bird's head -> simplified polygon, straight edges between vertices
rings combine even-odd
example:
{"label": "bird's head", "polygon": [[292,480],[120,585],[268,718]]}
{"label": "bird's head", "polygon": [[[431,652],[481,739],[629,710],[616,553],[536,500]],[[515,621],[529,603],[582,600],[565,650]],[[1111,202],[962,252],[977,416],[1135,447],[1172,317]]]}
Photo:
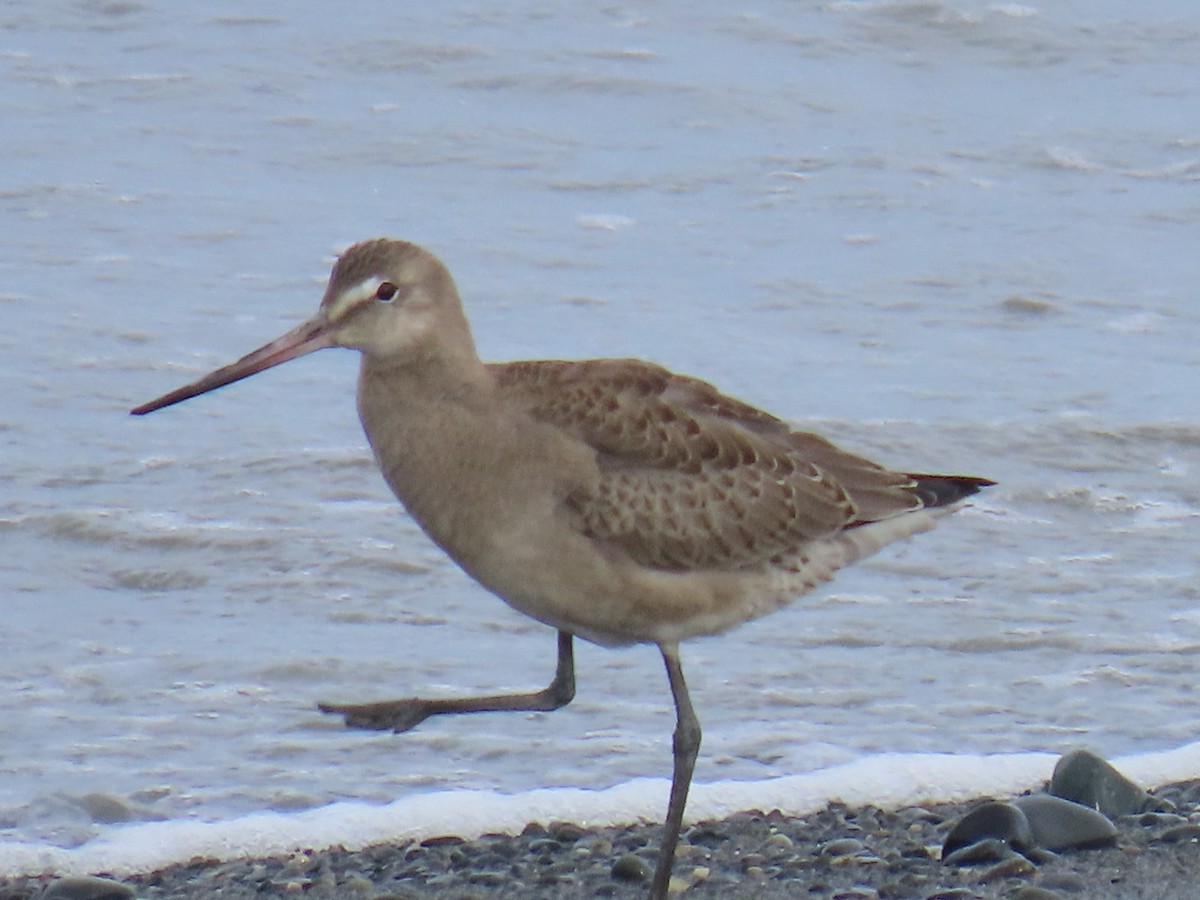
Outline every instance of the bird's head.
{"label": "bird's head", "polygon": [[460,351],[474,355],[474,348],[454,283],[446,267],[431,254],[414,244],[391,239],[374,239],[348,247],[335,264],[317,314],[285,334],[231,364],[132,410],[133,415],[142,415],[202,394],[317,350],[333,346],[355,348],[382,364],[413,365],[445,350],[448,343],[456,342]]}

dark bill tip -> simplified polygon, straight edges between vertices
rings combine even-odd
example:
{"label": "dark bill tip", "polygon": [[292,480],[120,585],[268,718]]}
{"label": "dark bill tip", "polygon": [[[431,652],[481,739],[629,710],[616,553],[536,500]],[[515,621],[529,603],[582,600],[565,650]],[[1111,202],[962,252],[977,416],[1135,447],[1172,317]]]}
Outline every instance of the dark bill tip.
{"label": "dark bill tip", "polygon": [[231,364],[218,369],[197,380],[132,409],[130,415],[141,416],[235,382],[295,358],[332,345],[332,328],[322,315],[301,324],[291,331]]}

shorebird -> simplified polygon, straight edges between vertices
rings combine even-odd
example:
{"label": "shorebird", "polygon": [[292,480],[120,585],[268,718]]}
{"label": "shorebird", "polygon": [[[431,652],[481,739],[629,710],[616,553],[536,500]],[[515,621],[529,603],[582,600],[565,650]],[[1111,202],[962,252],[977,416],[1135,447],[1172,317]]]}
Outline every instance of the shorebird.
{"label": "shorebird", "polygon": [[412,243],[380,238],[353,245],[337,259],[316,316],[239,360],[131,411],[142,416],[319,349],[338,345],[362,352],[356,404],[366,435],[388,485],[426,534],[474,579],[519,611],[557,630],[557,668],[548,687],[530,694],[319,705],[355,727],[405,732],[432,715],[506,710],[549,711],[569,703],[575,693],[574,636],[602,645],[655,644],[662,654],[675,707],[673,772],[663,838],[649,895],[654,900],[666,897],[701,734],[681,668],[679,645],[684,639],[720,633],[773,611],[830,579],[836,571],[892,542],[931,528],[935,520],[993,481],[982,478],[893,472],[717,391],[712,385],[639,360],[538,361],[486,364],[479,359],[454,280],[439,259]]}

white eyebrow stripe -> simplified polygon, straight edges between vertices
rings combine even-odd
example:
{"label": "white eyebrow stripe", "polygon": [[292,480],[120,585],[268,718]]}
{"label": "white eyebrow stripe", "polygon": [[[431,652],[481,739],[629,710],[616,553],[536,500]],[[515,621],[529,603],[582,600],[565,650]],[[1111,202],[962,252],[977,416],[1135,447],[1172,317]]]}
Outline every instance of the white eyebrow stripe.
{"label": "white eyebrow stripe", "polygon": [[327,314],[331,320],[338,320],[364,301],[374,297],[379,287],[386,280],[379,276],[372,276],[342,292],[329,306]]}

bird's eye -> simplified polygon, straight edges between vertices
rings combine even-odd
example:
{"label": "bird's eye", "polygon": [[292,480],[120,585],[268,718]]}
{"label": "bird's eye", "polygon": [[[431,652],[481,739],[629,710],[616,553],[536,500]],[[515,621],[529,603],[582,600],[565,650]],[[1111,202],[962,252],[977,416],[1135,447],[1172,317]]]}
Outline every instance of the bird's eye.
{"label": "bird's eye", "polygon": [[378,287],[375,295],[376,299],[382,302],[390,302],[398,295],[398,289],[396,285],[390,282],[383,282]]}

